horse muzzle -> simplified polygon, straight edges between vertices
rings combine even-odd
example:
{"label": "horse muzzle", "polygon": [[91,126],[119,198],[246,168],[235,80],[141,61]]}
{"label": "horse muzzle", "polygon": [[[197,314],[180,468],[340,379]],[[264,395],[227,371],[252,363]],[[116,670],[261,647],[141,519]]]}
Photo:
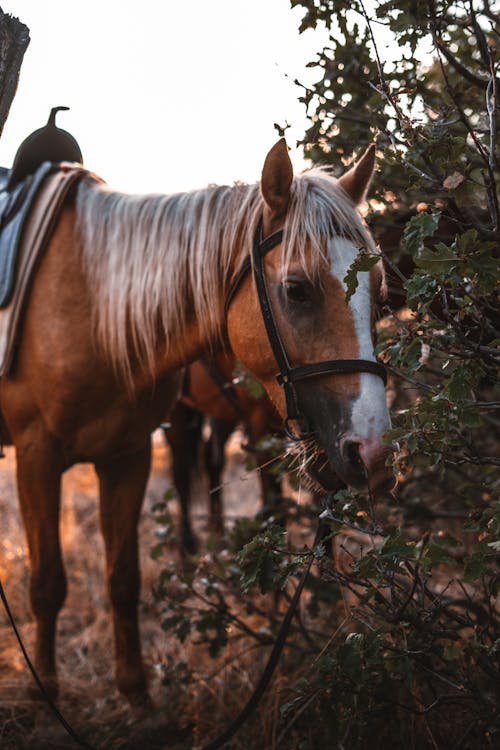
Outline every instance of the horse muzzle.
{"label": "horse muzzle", "polygon": [[346,434],[341,437],[339,444],[339,472],[347,484],[357,489],[368,489],[375,494],[390,490],[395,486],[394,475],[389,460],[393,453],[393,449],[389,446],[384,444],[379,436],[365,438],[352,434]]}
{"label": "horse muzzle", "polygon": [[390,419],[385,407],[376,408],[372,406],[359,430],[354,427],[352,416],[352,403],[336,398],[328,388],[317,388],[313,394],[303,389],[300,394],[303,411],[307,416],[307,422],[317,447],[315,458],[308,463],[307,470],[313,480],[330,492],[339,488],[339,480],[356,490],[369,490],[374,494],[380,493],[392,488],[395,483],[390,458],[393,453],[393,448],[383,442],[383,433],[390,428]]}
{"label": "horse muzzle", "polygon": [[346,484],[354,489],[361,490],[369,490],[374,496],[390,490],[395,486],[395,480],[393,472],[388,462],[393,453],[391,448],[374,439],[364,440],[355,436],[346,436],[341,439],[338,452],[334,448],[331,459],[323,449],[319,451],[314,461],[309,462],[307,472],[313,481],[329,492],[336,491]]}

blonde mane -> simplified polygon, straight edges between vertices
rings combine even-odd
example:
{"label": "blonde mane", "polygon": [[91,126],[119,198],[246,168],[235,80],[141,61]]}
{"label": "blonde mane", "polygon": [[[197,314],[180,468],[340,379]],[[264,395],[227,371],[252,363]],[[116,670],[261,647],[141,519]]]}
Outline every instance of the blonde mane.
{"label": "blonde mane", "polygon": [[[153,372],[159,330],[163,330],[167,349],[173,340],[181,340],[186,327],[188,309],[193,310],[205,341],[212,342],[222,335],[224,302],[231,279],[244,256],[249,254],[263,206],[259,185],[212,186],[202,190],[171,195],[130,195],[117,192],[93,180],[85,180],[80,185],[77,198],[78,226],[83,238],[82,251],[83,264],[93,298],[93,318],[97,341],[118,370],[128,377],[131,373],[130,357],[133,353]],[[292,198],[285,224],[285,240],[282,246],[284,270],[292,259],[299,259],[305,271],[312,277],[317,274],[328,253],[326,238],[341,234],[373,251],[373,241],[349,198],[333,177],[323,170],[313,169],[295,177],[292,186]],[[135,351],[130,351],[131,340]]]}

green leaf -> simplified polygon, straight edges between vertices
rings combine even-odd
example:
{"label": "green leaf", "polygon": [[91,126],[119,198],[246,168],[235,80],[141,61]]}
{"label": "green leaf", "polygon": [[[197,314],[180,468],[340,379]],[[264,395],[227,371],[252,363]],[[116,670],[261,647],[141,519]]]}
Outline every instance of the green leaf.
{"label": "green leaf", "polygon": [[279,555],[276,549],[283,542],[284,530],[278,526],[271,526],[263,533],[253,538],[241,551],[237,556],[237,560],[241,567],[241,586],[246,592],[254,583],[258,584],[263,594],[278,586],[281,573],[279,563]]}
{"label": "green leaf", "polygon": [[164,554],[165,548],[164,542],[163,541],[153,546],[150,550],[150,557],[154,560],[158,559]]}
{"label": "green leaf", "polygon": [[455,403],[470,399],[474,388],[478,380],[483,374],[482,367],[476,362],[467,362],[457,366],[449,378],[445,381],[442,396],[448,398]]}
{"label": "green leaf", "polygon": [[434,298],[437,287],[437,280],[428,274],[420,275],[415,273],[413,276],[406,280],[404,287],[407,293],[407,303],[411,310],[416,310],[421,306],[425,311]]}
{"label": "green leaf", "polygon": [[233,373],[233,377],[232,384],[244,387],[251,397],[257,400],[263,397],[265,393],[265,390],[258,380],[238,361],[235,366]]}
{"label": "green leaf", "polygon": [[475,553],[465,559],[464,572],[464,581],[469,582],[475,582],[488,570],[487,562],[484,555],[480,553]]}
{"label": "green leaf", "polygon": [[411,218],[407,224],[404,231],[404,240],[407,251],[414,257],[418,257],[424,247],[423,242],[424,237],[428,237],[433,236],[438,226],[441,215],[440,211],[430,213],[426,212],[421,212]]}
{"label": "green leaf", "polygon": [[358,286],[358,280],[357,276],[359,272],[368,272],[380,260],[378,256],[370,255],[365,248],[361,248],[356,258],[347,271],[346,275],[343,280],[346,285],[345,299],[347,303],[351,297],[355,292]]}
{"label": "green leaf", "polygon": [[418,255],[415,260],[417,267],[435,276],[446,276],[460,265],[460,259],[453,249],[442,243],[438,243],[432,250],[424,246]]}

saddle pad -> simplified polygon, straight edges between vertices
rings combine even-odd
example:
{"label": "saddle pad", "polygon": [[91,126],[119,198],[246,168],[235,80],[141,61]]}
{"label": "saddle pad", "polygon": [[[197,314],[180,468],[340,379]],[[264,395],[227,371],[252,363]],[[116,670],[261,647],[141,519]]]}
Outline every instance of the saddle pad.
{"label": "saddle pad", "polygon": [[17,261],[17,279],[8,305],[0,310],[0,377],[8,375],[13,364],[23,312],[34,273],[69,190],[76,181],[86,175],[88,171],[76,165],[62,163],[56,172],[46,175],[43,186],[33,200],[29,216],[21,232]]}
{"label": "saddle pad", "polygon": [[15,277],[17,253],[22,232],[34,200],[48,174],[54,170],[54,165],[49,162],[43,162],[34,174],[26,178],[12,189],[0,192],[0,309],[8,304],[15,282]]}
{"label": "saddle pad", "polygon": [[0,167],[0,191],[1,191],[5,190],[9,180],[11,170],[5,167]]}

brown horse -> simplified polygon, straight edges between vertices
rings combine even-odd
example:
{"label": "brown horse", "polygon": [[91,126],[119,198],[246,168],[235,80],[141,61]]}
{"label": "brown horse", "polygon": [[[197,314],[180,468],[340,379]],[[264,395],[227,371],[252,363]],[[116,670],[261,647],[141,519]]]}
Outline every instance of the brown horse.
{"label": "brown horse", "polygon": [[[285,232],[262,260],[271,309],[290,361],[298,367],[325,359],[374,360],[371,332],[372,313],[380,272],[360,273],[357,292],[346,305],[342,279],[361,246],[374,248],[354,206],[363,196],[374,167],[373,147],[340,181],[314,169],[294,178],[284,140],[271,149],[265,161],[260,185],[217,187],[169,196],[141,196],[116,193],[90,176],[79,183],[76,193],[68,197],[39,266],[26,310],[14,370],[0,382],[0,411],[8,436],[16,447],[19,499],[27,534],[31,563],[30,598],[36,624],[35,665],[45,683],[56,692],[55,625],[67,591],[58,530],[61,474],[75,462],[93,462],[99,479],[101,524],[105,542],[107,583],[113,612],[117,685],[129,697],[145,691],[146,681],[141,655],[138,622],[139,579],[137,525],[150,464],[150,434],[178,398],[180,367],[228,344],[238,359],[260,380],[281,416],[289,415],[290,385],[283,387],[276,381],[277,366],[261,312],[255,284],[241,265],[254,248],[259,221],[264,238],[282,228]],[[349,370],[305,378],[295,384],[294,397],[311,433],[306,445],[325,483],[333,472],[349,483],[362,487],[367,479],[374,489],[388,480],[382,436],[389,426],[383,382],[376,369]],[[224,306],[230,288],[227,315]]]}
{"label": "brown horse", "polygon": [[[211,532],[220,537],[224,531],[221,478],[225,460],[225,446],[229,437],[240,424],[244,428],[245,440],[245,450],[251,452],[258,468],[264,509],[269,511],[275,506],[281,494],[280,481],[267,466],[270,456],[269,452],[258,447],[259,441],[267,435],[281,432],[281,421],[274,407],[265,394],[253,396],[245,385],[232,382],[237,360],[230,352],[220,352],[212,358],[196,361],[187,368],[181,397],[168,418],[169,426],[164,432],[171,450],[173,479],[179,499],[181,514],[181,550],[191,553],[196,550],[197,545],[190,518],[191,481],[192,467],[197,465],[197,448],[203,442],[203,464],[208,476],[209,490],[209,527]],[[204,417],[209,418],[210,436],[202,441],[202,423]]]}

